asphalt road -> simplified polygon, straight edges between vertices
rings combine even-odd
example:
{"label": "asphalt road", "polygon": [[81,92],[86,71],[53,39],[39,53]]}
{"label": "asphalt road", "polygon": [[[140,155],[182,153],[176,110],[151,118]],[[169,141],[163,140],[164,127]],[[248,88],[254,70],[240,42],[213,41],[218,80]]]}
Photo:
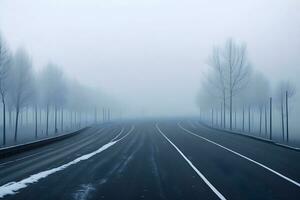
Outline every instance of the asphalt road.
{"label": "asphalt road", "polygon": [[221,199],[296,199],[300,199],[300,152],[284,148],[260,141],[207,128],[194,121],[185,121],[165,120],[163,121],[143,121],[115,123],[92,127],[76,136],[33,150],[4,159],[0,160],[0,199],[57,199],[96,199],[130,200],[141,199],[155,200],[164,199],[176,200]]}

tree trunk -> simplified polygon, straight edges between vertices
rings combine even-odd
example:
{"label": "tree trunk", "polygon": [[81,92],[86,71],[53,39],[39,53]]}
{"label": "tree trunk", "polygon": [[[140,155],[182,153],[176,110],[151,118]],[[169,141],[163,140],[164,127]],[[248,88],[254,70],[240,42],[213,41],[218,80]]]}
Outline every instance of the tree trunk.
{"label": "tree trunk", "polygon": [[57,126],[57,107],[55,104],[55,133],[59,132],[58,131]]}
{"label": "tree trunk", "polygon": [[219,112],[217,108],[216,113],[216,126],[219,127]]}
{"label": "tree trunk", "polygon": [[270,98],[270,140],[272,140],[272,98]]}
{"label": "tree trunk", "polygon": [[42,109],[40,107],[39,112],[39,125],[41,129],[42,123]]}
{"label": "tree trunk", "polygon": [[248,131],[250,134],[251,130],[251,106],[249,106],[248,115]]}
{"label": "tree trunk", "polygon": [[237,112],[235,110],[235,130],[237,127]]}
{"label": "tree trunk", "polygon": [[267,130],[268,132],[267,127],[267,107],[265,104],[265,136],[267,136]]}
{"label": "tree trunk", "polygon": [[212,122],[212,128],[214,125],[214,109],[212,107],[212,119],[211,124]]}
{"label": "tree trunk", "polygon": [[282,141],[284,141],[284,105],[283,94],[281,94],[281,121],[282,135]]}
{"label": "tree trunk", "polygon": [[261,137],[262,129],[262,107],[258,108],[260,109],[260,130],[259,134]]}
{"label": "tree trunk", "polygon": [[19,106],[17,106],[16,111],[16,115],[15,126],[14,141],[16,144],[17,140],[18,128],[19,114]]}
{"label": "tree trunk", "polygon": [[35,105],[35,137],[37,140],[38,134],[37,128],[38,126],[38,112],[37,105]]}
{"label": "tree trunk", "polygon": [[12,112],[10,107],[9,109],[9,127],[11,130],[12,126]]}
{"label": "tree trunk", "polygon": [[221,111],[220,115],[221,123],[221,129],[223,126],[223,106],[221,102]]}
{"label": "tree trunk", "polygon": [[288,102],[288,91],[286,91],[286,96],[285,94],[286,98],[286,135],[287,139],[286,137],[287,140],[287,144],[289,141],[289,117]]}
{"label": "tree trunk", "polygon": [[232,101],[233,96],[232,98],[232,90],[230,93],[230,130],[232,130],[232,120],[233,122],[232,118],[233,120],[233,116],[232,109],[233,109],[232,106],[233,102]]}
{"label": "tree trunk", "polygon": [[6,145],[6,106],[4,97],[2,97],[3,111],[3,145]]}
{"label": "tree trunk", "polygon": [[46,134],[48,137],[49,131],[49,106],[47,103],[46,114]]}
{"label": "tree trunk", "polygon": [[[95,108],[95,117],[94,115],[95,119],[94,120],[96,124],[97,122],[97,108]],[[199,108],[200,112],[200,121],[201,119],[201,110]]]}
{"label": "tree trunk", "polygon": [[29,123],[27,122],[29,122],[28,111],[28,107],[26,107],[26,125],[27,127]]}
{"label": "tree trunk", "polygon": [[64,129],[64,111],[62,107],[61,109],[61,129],[62,133]]}
{"label": "tree trunk", "polygon": [[233,86],[232,81],[233,83],[232,79],[233,73],[231,72],[233,72],[231,60],[232,59],[231,56],[232,52],[231,51],[231,47],[230,49],[230,57],[229,68],[230,66],[229,77],[230,75],[229,79],[230,83],[229,81],[229,88],[230,92],[229,90],[230,94],[229,93],[230,97],[230,130],[232,130],[232,104],[233,92],[233,88],[232,88]]}
{"label": "tree trunk", "polygon": [[106,120],[106,110],[107,109],[103,108],[103,122],[107,121]]}
{"label": "tree trunk", "polygon": [[79,127],[78,126],[77,119],[77,112],[74,112],[74,120],[75,128]]}
{"label": "tree trunk", "polygon": [[245,106],[243,106],[243,120],[242,118],[243,124],[243,132],[245,132]]}
{"label": "tree trunk", "polygon": [[70,119],[70,126],[72,130],[73,127],[73,115],[72,111],[69,111]]}
{"label": "tree trunk", "polygon": [[88,122],[88,112],[86,110],[85,115],[85,126],[87,126]]}
{"label": "tree trunk", "polygon": [[18,114],[21,116],[19,116],[20,120],[20,124],[22,128],[23,126],[23,113],[22,112]]}
{"label": "tree trunk", "polygon": [[226,97],[224,94],[223,99],[223,117],[224,123],[223,121],[224,130],[226,127]]}
{"label": "tree trunk", "polygon": [[82,114],[80,110],[79,115],[79,128],[81,128],[82,120]]}

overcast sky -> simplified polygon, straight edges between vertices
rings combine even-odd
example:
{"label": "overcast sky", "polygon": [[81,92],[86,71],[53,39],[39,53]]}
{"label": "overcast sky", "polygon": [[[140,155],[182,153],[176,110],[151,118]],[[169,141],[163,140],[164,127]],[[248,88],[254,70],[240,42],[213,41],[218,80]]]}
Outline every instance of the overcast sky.
{"label": "overcast sky", "polygon": [[69,77],[75,78],[88,85],[100,88],[128,106],[129,110],[136,113],[171,115],[177,115],[196,114],[195,96],[200,86],[201,78],[206,66],[205,62],[211,52],[213,45],[223,44],[228,37],[232,37],[247,43],[250,58],[255,68],[263,72],[274,81],[282,79],[290,79],[296,81],[300,73],[300,0],[211,0],[207,1],[193,0],[57,0],[0,0],[0,31],[14,51],[19,46],[25,47],[32,56],[35,68],[41,68],[50,60],[62,66]]}

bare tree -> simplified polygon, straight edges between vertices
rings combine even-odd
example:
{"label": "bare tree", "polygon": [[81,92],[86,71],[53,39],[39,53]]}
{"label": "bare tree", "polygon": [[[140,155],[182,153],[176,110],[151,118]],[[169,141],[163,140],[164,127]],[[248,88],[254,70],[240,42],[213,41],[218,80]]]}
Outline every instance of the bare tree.
{"label": "bare tree", "polygon": [[223,60],[222,67],[224,68],[226,80],[226,88],[228,89],[229,97],[230,120],[230,129],[232,129],[233,115],[233,97],[238,94],[241,90],[243,88],[247,85],[249,76],[251,71],[251,67],[248,60],[247,55],[246,45],[244,44],[240,44],[236,43],[233,39],[228,39],[226,43],[225,47],[223,51]]}
{"label": "bare tree", "polygon": [[286,130],[287,136],[287,142],[289,142],[289,98],[293,97],[296,93],[296,87],[294,85],[289,82],[287,82],[285,94],[286,100],[286,126],[287,132]]}
{"label": "bare tree", "polygon": [[264,108],[267,103],[270,96],[270,90],[271,92],[269,80],[262,74],[260,73],[256,73],[252,76],[251,83],[250,85],[249,83],[249,87],[253,89],[251,89],[253,95],[255,93],[254,99],[253,97],[252,100],[251,100],[256,107],[257,105],[257,107],[259,111],[259,133],[261,136],[263,127],[262,128],[263,122],[263,114]]}
{"label": "bare tree", "polygon": [[282,137],[282,141],[284,141],[285,135],[285,131],[284,114],[284,104],[285,88],[285,84],[286,83],[282,82],[278,85],[277,90],[277,97],[280,103],[280,107],[278,108],[280,108],[281,118],[281,129]]}
{"label": "bare tree", "polygon": [[58,124],[57,120],[58,114],[58,107],[62,106],[65,102],[66,98],[65,99],[66,91],[66,85],[64,81],[63,73],[59,68],[58,66],[50,62],[42,72],[41,76],[41,80],[42,84],[41,91],[43,102],[46,107],[46,133],[48,136],[49,128],[49,117],[50,107],[54,105],[54,130],[56,134],[58,131]]}
{"label": "bare tree", "polygon": [[6,97],[9,86],[8,82],[8,78],[11,62],[11,56],[8,49],[0,34],[0,88],[1,100],[3,108],[3,145],[7,144],[6,143]]}
{"label": "bare tree", "polygon": [[[281,121],[282,137],[283,142],[286,139],[288,142],[289,136],[289,118],[288,113],[289,115],[288,102],[289,98],[293,97],[295,95],[296,91],[295,86],[288,81],[281,81],[277,87],[277,99],[279,100],[280,104]],[[285,133],[286,133],[286,137],[285,138]]]}
{"label": "bare tree", "polygon": [[230,129],[232,129],[233,123],[233,100],[234,96],[238,94],[247,84],[250,76],[251,68],[247,56],[246,45],[237,43],[232,39],[228,39],[223,49],[218,48],[214,48],[212,55],[209,60],[209,65],[213,70],[212,75],[208,82],[212,85],[217,89],[219,95],[222,99],[223,103],[223,125],[225,128],[226,122],[226,99],[229,98],[230,124]]}
{"label": "bare tree", "polygon": [[11,92],[11,98],[16,111],[15,127],[14,140],[16,143],[18,134],[18,129],[19,115],[22,108],[27,105],[29,99],[32,94],[32,65],[28,55],[24,49],[18,49],[14,57],[12,68],[11,78],[10,82],[12,87]]}
{"label": "bare tree", "polygon": [[[210,117],[208,118],[212,125],[214,124],[214,115],[215,117],[214,111],[214,107],[219,107],[219,100],[216,98],[215,98],[214,94],[210,93],[209,91],[213,90],[209,87],[212,85],[208,85],[205,88],[203,84],[202,87],[199,92],[197,98],[197,102],[200,107],[201,105],[201,112],[208,112]],[[106,117],[108,113],[108,109],[104,108],[106,109],[103,108],[103,119],[106,120]],[[203,117],[203,113],[201,113],[201,117]],[[217,114],[216,117],[218,117]]]}
{"label": "bare tree", "polygon": [[31,104],[32,104],[34,114],[33,115],[33,119],[35,128],[35,139],[39,138],[38,137],[38,107],[40,103],[40,98],[39,85],[40,87],[39,80],[37,78],[36,74],[33,75],[35,75],[32,81],[34,83],[33,86],[33,91]]}
{"label": "bare tree", "polygon": [[225,129],[226,127],[226,99],[227,95],[226,86],[226,73],[225,69],[222,64],[222,56],[219,48],[215,47],[213,50],[212,56],[209,59],[209,66],[211,66],[212,70],[213,70],[211,75],[208,79],[208,81],[216,90],[217,88],[217,96],[222,99],[222,105],[223,103],[222,109],[223,109],[222,113],[223,115],[223,119],[222,124]]}

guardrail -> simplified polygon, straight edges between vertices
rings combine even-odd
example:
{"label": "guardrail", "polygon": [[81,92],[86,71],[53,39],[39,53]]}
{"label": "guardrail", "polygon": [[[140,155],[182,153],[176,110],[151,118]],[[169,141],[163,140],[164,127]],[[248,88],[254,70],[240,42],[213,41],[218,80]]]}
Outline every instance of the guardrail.
{"label": "guardrail", "polygon": [[78,134],[83,131],[89,128],[90,127],[86,127],[79,130],[72,132],[67,133],[65,134],[52,137],[31,142],[23,144],[1,148],[0,149],[0,159],[8,157],[19,153],[34,149],[49,144],[66,139]]}

